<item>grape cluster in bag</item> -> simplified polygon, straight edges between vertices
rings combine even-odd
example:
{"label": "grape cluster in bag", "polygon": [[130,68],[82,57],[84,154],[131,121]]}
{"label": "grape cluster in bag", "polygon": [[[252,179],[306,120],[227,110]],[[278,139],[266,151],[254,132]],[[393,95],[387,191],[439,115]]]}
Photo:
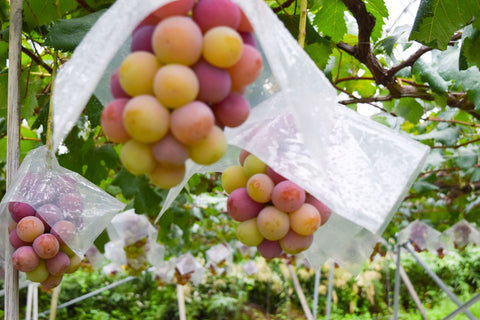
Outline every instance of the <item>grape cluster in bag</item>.
{"label": "grape cluster in bag", "polygon": [[147,174],[152,183],[161,188],[170,188],[179,184],[185,176],[185,162],[188,158],[201,165],[209,165],[221,159],[227,150],[227,141],[223,133],[223,127],[238,127],[246,121],[250,112],[250,104],[243,95],[248,85],[256,80],[262,70],[262,57],[256,46],[252,28],[241,8],[230,0],[201,0],[195,3],[191,0],[177,0],[160,7],[144,19],[132,33],[131,52],[122,62],[111,78],[111,92],[114,98],[104,109],[101,118],[103,128],[108,138],[117,143],[122,143],[121,160],[126,170],[136,175]]}
{"label": "grape cluster in bag", "polygon": [[331,212],[324,204],[309,194],[301,187],[280,175],[254,155],[243,150],[240,154],[240,165],[229,166],[222,174],[221,181],[224,190],[229,194],[227,202],[227,210],[231,218],[241,223],[237,226],[237,238],[244,244],[248,246],[256,246],[260,254],[267,259],[279,258],[283,253],[295,255],[309,248],[313,241],[313,234],[319,227],[327,222]]}

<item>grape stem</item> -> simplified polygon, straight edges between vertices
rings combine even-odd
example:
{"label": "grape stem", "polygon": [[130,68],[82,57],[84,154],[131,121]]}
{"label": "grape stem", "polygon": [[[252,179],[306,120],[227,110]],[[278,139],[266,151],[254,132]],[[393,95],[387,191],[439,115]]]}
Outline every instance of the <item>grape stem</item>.
{"label": "grape stem", "polygon": [[53,99],[54,85],[54,81],[56,76],[56,72],[58,67],[57,61],[58,57],[58,54],[56,50],[53,53],[53,66],[51,74],[51,87],[50,94],[49,109],[47,122],[46,141],[46,145],[48,149],[47,164],[49,167],[52,153],[52,142],[53,120]]}
{"label": "grape stem", "polygon": [[305,39],[306,35],[306,31],[307,11],[307,0],[301,0],[300,5],[300,12],[299,27],[298,42],[301,47],[304,48]]}

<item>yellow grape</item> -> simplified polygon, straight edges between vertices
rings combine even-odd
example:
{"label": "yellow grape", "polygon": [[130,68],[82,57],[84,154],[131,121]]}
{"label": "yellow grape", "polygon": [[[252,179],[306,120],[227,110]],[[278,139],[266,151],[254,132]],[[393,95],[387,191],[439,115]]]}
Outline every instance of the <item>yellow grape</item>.
{"label": "yellow grape", "polygon": [[121,152],[120,158],[123,166],[131,173],[135,175],[139,175],[149,173],[155,166],[156,162],[152,151],[150,146],[141,142],[132,139],[123,145]]}
{"label": "yellow grape", "polygon": [[157,59],[154,54],[144,51],[137,51],[128,55],[122,62],[119,69],[119,78],[120,84],[124,91],[131,96],[135,96],[145,94],[153,94],[153,87],[152,83],[159,66]]}
{"label": "yellow grape", "polygon": [[204,34],[202,53],[205,60],[215,66],[223,68],[229,68],[239,61],[243,48],[243,40],[237,31],[229,27],[224,26],[220,26],[211,29]]}

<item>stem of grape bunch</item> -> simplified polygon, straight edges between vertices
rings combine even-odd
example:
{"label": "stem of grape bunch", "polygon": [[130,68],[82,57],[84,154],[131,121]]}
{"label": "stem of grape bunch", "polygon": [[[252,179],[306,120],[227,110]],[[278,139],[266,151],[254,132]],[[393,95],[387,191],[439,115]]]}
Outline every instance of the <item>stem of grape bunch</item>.
{"label": "stem of grape bunch", "polygon": [[51,89],[50,94],[49,109],[47,122],[46,135],[46,145],[48,150],[47,159],[47,166],[50,166],[51,162],[52,154],[53,150],[52,145],[53,122],[53,99],[54,83],[58,66],[57,60],[58,58],[58,53],[55,49],[52,54],[53,60],[53,66],[51,74]]}
{"label": "stem of grape bunch", "polygon": [[306,31],[307,11],[307,0],[301,0],[300,5],[300,12],[299,27],[298,42],[301,47],[304,48],[305,39],[306,35]]}

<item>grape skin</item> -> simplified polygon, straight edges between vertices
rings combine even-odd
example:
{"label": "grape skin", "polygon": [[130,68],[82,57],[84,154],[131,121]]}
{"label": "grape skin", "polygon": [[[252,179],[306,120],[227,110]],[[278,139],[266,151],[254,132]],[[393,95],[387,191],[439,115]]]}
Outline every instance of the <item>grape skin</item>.
{"label": "grape skin", "polygon": [[17,234],[20,239],[26,242],[32,242],[39,236],[44,233],[45,228],[43,222],[39,218],[32,216],[28,216],[23,218],[18,222],[17,227]]}
{"label": "grape skin", "polygon": [[241,13],[238,6],[230,0],[199,0],[193,10],[193,18],[200,27],[203,33],[215,27],[222,26],[226,26],[237,29],[241,21]]}
{"label": "grape skin", "polygon": [[123,143],[127,142],[131,138],[124,126],[123,119],[123,114],[125,107],[129,100],[125,98],[120,98],[112,101],[102,110],[101,117],[101,124],[106,136],[112,141],[118,143]]}
{"label": "grape skin", "polygon": [[221,68],[228,68],[233,66],[241,57],[243,49],[243,41],[239,33],[233,29],[228,27],[220,26],[211,29],[204,35],[203,40],[202,54],[205,60],[211,64]]}
{"label": "grape skin", "polygon": [[257,217],[257,222],[260,233],[267,239],[273,241],[282,239],[288,232],[290,228],[289,222],[289,218],[288,214],[279,210],[273,206],[268,206],[261,210]]}
{"label": "grape skin", "polygon": [[239,188],[233,191],[232,191],[227,200],[227,210],[231,218],[235,220],[240,222],[251,219],[257,216],[260,211],[264,208],[264,204],[258,203],[251,199],[247,192],[246,188]]}
{"label": "grape skin", "polygon": [[171,114],[171,132],[176,139],[186,145],[192,145],[206,138],[214,126],[215,117],[210,107],[201,101],[195,101],[174,110]]}
{"label": "grape skin", "polygon": [[166,107],[172,109],[178,108],[195,100],[199,91],[199,82],[197,76],[191,68],[180,64],[168,64],[159,69],[154,78],[153,86],[155,95],[159,102]]}
{"label": "grape skin", "polygon": [[127,142],[123,146],[121,150],[120,159],[124,167],[131,173],[135,175],[140,175],[145,174],[149,172],[154,168],[156,163],[151,147],[148,145],[132,139]]}
{"label": "grape skin", "polygon": [[29,246],[24,246],[17,248],[14,252],[12,256],[12,261],[16,269],[23,272],[29,272],[34,270],[40,264],[40,259],[31,246],[27,245]]}

